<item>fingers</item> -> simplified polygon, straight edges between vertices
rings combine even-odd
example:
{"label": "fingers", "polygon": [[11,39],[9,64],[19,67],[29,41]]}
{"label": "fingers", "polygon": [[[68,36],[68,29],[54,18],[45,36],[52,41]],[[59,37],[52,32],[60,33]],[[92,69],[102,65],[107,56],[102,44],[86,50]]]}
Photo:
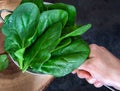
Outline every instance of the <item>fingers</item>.
{"label": "fingers", "polygon": [[91,76],[90,73],[84,70],[75,69],[72,73],[73,74],[77,73],[78,77],[81,78],[89,78]]}
{"label": "fingers", "polygon": [[90,73],[84,70],[81,70],[77,69],[72,72],[73,74],[77,73],[78,77],[81,78],[85,78],[89,84],[93,84],[94,86],[98,88],[103,86],[103,83],[99,81],[93,77],[92,77]]}
{"label": "fingers", "polygon": [[91,74],[88,72],[84,70],[78,70],[77,73],[78,77],[82,78],[86,78],[86,79],[91,77]]}
{"label": "fingers", "polygon": [[98,81],[97,80],[94,84],[95,87],[99,88],[103,86],[104,84]]}
{"label": "fingers", "polygon": [[96,81],[97,80],[92,77],[90,77],[86,79],[89,84],[94,84]]}
{"label": "fingers", "polygon": [[103,86],[103,83],[99,81],[92,77],[86,79],[89,84],[93,84],[94,86],[98,88]]}
{"label": "fingers", "polygon": [[72,75],[73,74],[77,73],[78,69],[74,69],[76,70],[72,71]]}

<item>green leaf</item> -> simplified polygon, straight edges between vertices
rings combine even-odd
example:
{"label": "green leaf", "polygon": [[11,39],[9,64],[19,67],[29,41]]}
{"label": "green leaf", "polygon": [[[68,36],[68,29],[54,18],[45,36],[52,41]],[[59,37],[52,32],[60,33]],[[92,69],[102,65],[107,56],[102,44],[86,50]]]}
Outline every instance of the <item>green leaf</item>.
{"label": "green leaf", "polygon": [[62,48],[70,44],[72,40],[71,38],[65,38],[67,39],[63,39],[61,42],[59,39],[60,42],[57,46],[52,52]]}
{"label": "green leaf", "polygon": [[21,4],[27,2],[31,2],[37,5],[40,11],[42,12],[44,9],[44,7],[43,0],[22,0]]}
{"label": "green leaf", "polygon": [[84,52],[88,52],[89,55],[89,47],[87,43],[80,38],[78,40],[78,38],[74,40],[72,40],[72,41],[69,45],[60,49],[53,52],[52,51],[52,56],[66,55],[67,54],[75,52],[79,52],[83,51]]}
{"label": "green leaf", "polygon": [[45,12],[41,13],[39,20],[38,27],[37,25],[37,30],[40,36],[44,31],[46,30],[44,29],[46,29],[54,24],[54,23],[61,22],[63,27],[64,27],[68,19],[68,13],[66,11],[62,10],[59,10],[58,9],[54,10],[44,11]]}
{"label": "green leaf", "polygon": [[[17,51],[23,49],[24,49],[24,50],[34,42],[37,36],[37,30],[34,28],[37,26],[38,20],[40,13],[38,8],[35,4],[31,3],[25,3],[23,4],[22,4],[16,8],[12,14],[8,17],[7,17],[3,26],[2,29],[3,34],[6,36],[5,39],[5,43],[4,47],[7,52],[11,54],[11,53],[13,54]],[[22,58],[24,52],[25,51],[22,51],[23,54],[17,55],[18,57],[17,61],[24,61],[18,58]]]}
{"label": "green leaf", "polygon": [[24,59],[25,57],[24,64],[25,68],[29,67],[30,63],[33,64],[31,67],[34,67],[35,64],[39,62],[41,64],[47,60],[45,59],[46,60],[42,60],[40,59],[44,59],[45,55],[43,57],[43,54],[46,54],[47,59],[49,58],[51,54],[50,54],[53,49],[57,46],[58,42],[56,42],[60,37],[62,29],[62,25],[61,23],[58,23],[54,24],[46,30],[44,34],[40,36],[34,44],[29,48],[27,50],[25,53]]}
{"label": "green leaf", "polygon": [[54,75],[55,77],[59,77],[64,76],[68,74],[78,67],[85,61],[89,54],[89,48],[87,44],[82,40],[78,40],[74,41],[69,45],[54,52],[52,54],[51,58],[42,65],[42,67],[39,67],[39,64],[38,67],[35,67],[31,70],[39,73],[43,72],[42,73]]}
{"label": "green leaf", "polygon": [[[84,34],[87,30],[91,28],[91,24],[86,24],[88,25],[84,25],[74,30],[69,33],[68,33],[65,35],[61,37],[61,40],[68,37],[76,36]],[[69,27],[68,29],[70,30]],[[70,28],[71,28],[71,27],[70,26]]]}
{"label": "green leaf", "polygon": [[75,24],[76,16],[76,8],[72,5],[61,3],[57,3],[53,4],[47,4],[45,5],[46,9],[46,10],[50,10],[53,9],[51,10],[56,9],[60,9],[65,10],[68,14],[68,18],[67,25],[74,25]]}
{"label": "green leaf", "polygon": [[1,56],[0,54],[0,71],[1,71],[5,70],[8,66],[9,62],[6,54],[2,54]]}
{"label": "green leaf", "polygon": [[[51,57],[51,53],[47,50],[46,49],[42,49],[40,50],[38,49],[39,51],[37,51],[36,52],[34,51],[32,52],[30,51],[30,54],[29,51],[28,52],[26,52],[26,54],[25,53],[24,66],[22,70],[24,72],[28,69],[29,65],[31,68],[38,67],[38,65],[39,65],[39,67],[41,67],[39,64],[41,63],[42,66],[42,63],[46,62]],[[28,54],[27,54],[28,53]]]}
{"label": "green leaf", "polygon": [[[23,48],[18,50],[13,54],[17,57],[17,59],[18,60],[20,60],[18,62],[21,70],[23,67],[23,59],[24,61],[23,55],[25,51],[25,48]],[[13,58],[13,59],[16,59],[16,58],[14,58],[14,55]]]}

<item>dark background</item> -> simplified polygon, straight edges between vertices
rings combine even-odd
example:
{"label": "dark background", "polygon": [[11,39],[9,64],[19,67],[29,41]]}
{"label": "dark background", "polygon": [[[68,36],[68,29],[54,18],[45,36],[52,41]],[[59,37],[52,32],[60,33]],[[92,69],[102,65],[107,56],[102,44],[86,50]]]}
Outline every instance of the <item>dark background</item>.
{"label": "dark background", "polygon": [[[105,47],[117,57],[120,58],[120,0],[43,0],[45,1],[53,3],[57,2],[61,2],[74,5],[76,7],[77,11],[77,15],[76,22],[78,25],[82,24],[86,24],[90,23],[92,24],[92,28],[82,36],[84,40],[88,42],[89,44],[94,43]],[[97,88],[96,88],[92,85],[89,84],[83,79],[78,78],[77,76],[72,74],[68,74],[67,76],[59,78],[55,78],[55,79],[46,90],[47,91],[111,91],[105,87]]]}

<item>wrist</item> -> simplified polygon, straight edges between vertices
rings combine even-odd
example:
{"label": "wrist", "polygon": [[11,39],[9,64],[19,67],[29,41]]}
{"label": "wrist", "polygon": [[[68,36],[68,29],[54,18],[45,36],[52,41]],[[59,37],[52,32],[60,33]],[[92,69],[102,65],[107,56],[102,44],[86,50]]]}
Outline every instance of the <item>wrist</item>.
{"label": "wrist", "polygon": [[[114,71],[112,75],[112,80],[111,81],[113,82],[110,82],[114,84],[113,87],[119,90],[120,90],[120,78],[119,80],[120,76],[120,66],[116,66],[116,68],[112,70],[114,70]],[[118,60],[118,65],[120,65],[120,60],[118,58],[117,62]],[[111,70],[111,72],[112,72],[112,71]]]}

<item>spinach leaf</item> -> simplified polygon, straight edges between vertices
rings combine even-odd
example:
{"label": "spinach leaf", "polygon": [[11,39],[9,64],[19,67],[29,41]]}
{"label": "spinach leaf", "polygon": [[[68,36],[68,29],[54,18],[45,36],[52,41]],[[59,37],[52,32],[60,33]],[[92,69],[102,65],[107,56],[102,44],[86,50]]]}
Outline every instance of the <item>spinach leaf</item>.
{"label": "spinach leaf", "polygon": [[[61,37],[61,40],[67,37],[77,36],[80,35],[84,34],[87,30],[91,28],[91,24],[86,24],[88,25],[84,25],[74,30],[69,33],[68,33]],[[68,28],[70,31],[71,27],[70,26],[70,29]]]}
{"label": "spinach leaf", "polygon": [[9,62],[6,54],[2,54],[1,56],[0,54],[0,71],[5,70],[8,66]]}
{"label": "spinach leaf", "polygon": [[59,42],[57,43],[59,43],[56,47],[52,52],[64,47],[70,44],[72,40],[71,38],[66,38],[60,41],[60,39],[58,40]]}
{"label": "spinach leaf", "polygon": [[70,5],[62,3],[56,3],[54,4],[47,4],[45,5],[46,9],[46,10],[50,10],[53,9],[51,10],[56,9],[60,9],[65,10],[68,14],[68,18],[67,25],[74,25],[75,24],[76,16],[76,8],[72,5]]}
{"label": "spinach leaf", "polygon": [[[44,34],[40,36],[37,40],[31,47],[26,50],[24,57],[25,61],[24,59],[24,66],[25,66],[23,70],[26,70],[29,66],[31,62],[31,67],[35,68],[33,67],[38,63],[42,64],[42,63],[46,61],[46,59],[47,59],[52,55],[50,54],[52,50],[56,47],[58,43],[57,40],[60,38],[62,29],[62,25],[61,23],[57,23],[55,24],[54,24],[46,30]],[[41,66],[40,64],[39,66]]]}
{"label": "spinach leaf", "polygon": [[[28,50],[25,54],[24,61],[24,68],[23,66],[22,72],[25,72],[28,68],[30,65],[30,68],[33,68],[37,66],[38,68],[38,64],[40,68],[42,64],[43,63],[45,62],[51,57],[51,53],[46,49],[38,49],[37,51],[33,51],[32,53],[30,50],[30,54]],[[27,55],[27,53],[28,53],[28,54]]]}
{"label": "spinach leaf", "polygon": [[69,73],[71,72],[78,67],[85,61],[89,54],[89,48],[87,44],[81,39],[82,40],[78,40],[74,41],[69,45],[54,52],[52,54],[51,58],[43,64],[42,63],[42,67],[39,67],[40,64],[36,66],[39,66],[37,67],[35,67],[31,70],[36,72],[39,72],[37,73],[42,72],[46,74],[51,74],[55,76],[55,77],[59,77],[64,76]]}
{"label": "spinach leaf", "polygon": [[87,43],[80,38],[78,39],[79,38],[75,39],[76,40],[71,42],[73,43],[71,43],[67,46],[53,52],[52,51],[52,56],[66,55],[67,54],[74,52],[79,52],[83,51],[84,52],[88,52],[89,55],[89,48]]}
{"label": "spinach leaf", "polygon": [[39,20],[39,22],[37,28],[38,34],[41,35],[45,30],[47,28],[50,26],[52,26],[52,24],[59,22],[61,22],[63,27],[64,27],[68,19],[68,13],[66,11],[62,10],[59,10],[58,9],[54,10],[44,11],[45,12],[41,13]]}
{"label": "spinach leaf", "polygon": [[19,63],[21,68],[22,68],[23,55],[26,48],[32,44],[35,40],[37,36],[37,30],[34,28],[36,27],[38,22],[38,18],[40,14],[38,7],[35,4],[31,3],[25,3],[23,4],[22,4],[14,10],[14,12],[8,17],[3,26],[2,29],[3,34],[6,36],[5,41],[5,46],[4,44],[5,50],[9,53],[11,53],[15,55],[19,59],[17,59]]}
{"label": "spinach leaf", "polygon": [[32,3],[36,4],[41,12],[45,9],[44,8],[43,0],[22,0],[21,4],[24,3],[28,2],[32,2]]}

